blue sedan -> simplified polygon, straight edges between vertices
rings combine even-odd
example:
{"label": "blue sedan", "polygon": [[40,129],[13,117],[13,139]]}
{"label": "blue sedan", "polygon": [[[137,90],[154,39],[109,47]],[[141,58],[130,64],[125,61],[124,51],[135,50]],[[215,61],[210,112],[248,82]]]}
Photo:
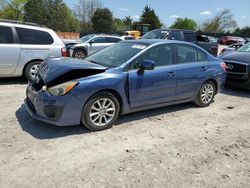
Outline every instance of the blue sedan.
{"label": "blue sedan", "polygon": [[192,101],[199,106],[204,107],[209,105],[213,100],[215,95],[222,90],[225,80],[225,73],[226,65],[219,59],[214,57],[199,47],[190,43],[177,41],[157,40],[137,40],[121,42],[106,48],[88,57],[84,60],[80,60],[69,58],[50,58],[46,60],[41,64],[36,79],[27,86],[25,103],[28,110],[33,117],[42,121],[59,126],[78,125],[81,123],[91,130],[98,131],[112,127],[119,115],[154,108]]}

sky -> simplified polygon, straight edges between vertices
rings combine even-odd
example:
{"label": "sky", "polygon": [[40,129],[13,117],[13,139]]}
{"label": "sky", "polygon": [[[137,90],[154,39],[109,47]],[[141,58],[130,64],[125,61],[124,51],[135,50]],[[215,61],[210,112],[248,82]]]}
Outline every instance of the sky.
{"label": "sky", "polygon": [[[201,24],[206,20],[213,17],[218,12],[223,9],[230,9],[234,16],[234,18],[237,22],[239,27],[250,26],[250,0],[237,0],[239,1],[231,0],[170,0],[102,0],[103,6],[108,8],[113,12],[114,17],[123,19],[126,16],[131,16],[135,22],[137,21],[141,14],[145,6],[148,5],[155,10],[156,13],[159,17],[161,22],[167,27],[174,23],[175,19],[179,17],[183,18],[185,17],[193,19],[199,24]],[[73,8],[78,0],[65,0],[69,7]]]}

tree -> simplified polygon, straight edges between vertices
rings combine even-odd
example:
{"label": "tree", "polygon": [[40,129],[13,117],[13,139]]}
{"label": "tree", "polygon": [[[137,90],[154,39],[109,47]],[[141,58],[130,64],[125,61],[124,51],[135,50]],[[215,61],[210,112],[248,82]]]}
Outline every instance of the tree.
{"label": "tree", "polygon": [[88,23],[90,22],[92,17],[94,13],[97,9],[102,7],[102,3],[101,0],[78,0],[76,4],[73,6],[75,6],[74,11],[75,16],[78,18],[81,23]]}
{"label": "tree", "polygon": [[119,31],[124,30],[126,26],[122,20],[118,18],[114,18],[114,30],[118,31],[117,30]]}
{"label": "tree", "polygon": [[24,16],[24,20],[28,22],[32,22],[37,23],[41,25],[45,25],[50,28],[56,31],[79,31],[79,23],[75,17],[73,15],[71,11],[63,1],[64,0],[45,0],[41,1],[33,0],[28,0],[24,7],[25,12]]}
{"label": "tree", "polygon": [[28,0],[0,0],[0,18],[6,19],[17,20],[22,21],[23,20],[24,6],[27,1]]}
{"label": "tree", "polygon": [[95,32],[107,33],[112,32],[114,27],[113,26],[113,16],[111,12],[108,8],[103,8],[105,9],[97,9],[94,14],[91,20],[93,25],[93,28]]}
{"label": "tree", "polygon": [[221,33],[219,32],[224,32],[235,29],[237,27],[237,23],[236,22],[233,18],[233,15],[229,9],[225,9],[221,11],[210,20],[205,21],[202,25],[202,28],[201,28],[203,32],[216,32]]}
{"label": "tree", "polygon": [[235,30],[234,34],[239,35],[243,37],[249,37],[250,35],[250,27],[248,26],[247,26],[243,28],[242,29],[238,28]]}
{"label": "tree", "polygon": [[145,24],[149,24],[151,25],[150,28],[151,30],[156,29],[161,27],[162,25],[157,15],[156,15],[154,10],[152,9],[147,5],[146,5],[144,9],[140,18],[140,22]]}
{"label": "tree", "polygon": [[175,29],[187,29],[195,31],[197,28],[197,24],[194,20],[187,18],[177,18],[175,22],[173,22],[175,23],[171,25],[170,28]]}
{"label": "tree", "polygon": [[133,20],[130,16],[126,16],[123,20],[122,18],[122,21],[125,25],[127,29],[130,29],[131,28],[133,24]]}

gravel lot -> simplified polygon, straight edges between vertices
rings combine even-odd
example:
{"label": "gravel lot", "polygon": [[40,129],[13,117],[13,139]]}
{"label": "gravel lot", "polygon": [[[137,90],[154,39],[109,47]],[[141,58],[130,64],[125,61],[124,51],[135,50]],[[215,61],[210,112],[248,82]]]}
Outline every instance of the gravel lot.
{"label": "gravel lot", "polygon": [[123,116],[113,128],[102,132],[91,132],[80,126],[62,128],[53,126],[34,120],[30,117],[23,104],[25,93],[26,83],[17,79],[0,79],[0,188],[11,187],[106,187],[242,187],[250,187],[250,92],[227,88],[223,93],[216,96],[215,101],[209,108],[199,108],[190,103],[141,112]]}

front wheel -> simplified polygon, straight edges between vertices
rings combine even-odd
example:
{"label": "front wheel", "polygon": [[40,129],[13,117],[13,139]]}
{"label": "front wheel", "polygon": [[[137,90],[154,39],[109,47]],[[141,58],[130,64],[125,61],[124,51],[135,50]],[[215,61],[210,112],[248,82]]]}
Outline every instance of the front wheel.
{"label": "front wheel", "polygon": [[99,131],[107,129],[112,127],[113,123],[114,124],[118,117],[120,112],[120,106],[119,102],[116,97],[112,94],[107,92],[102,92],[97,94],[90,98],[86,104],[82,113],[82,123],[89,129],[93,131]]}
{"label": "front wheel", "polygon": [[86,58],[86,54],[84,50],[80,49],[76,49],[76,51],[75,49],[72,56],[77,59],[82,59]]}
{"label": "front wheel", "polygon": [[216,92],[216,88],[213,82],[209,81],[208,81],[204,83],[200,89],[198,94],[194,102],[195,102],[196,105],[203,107],[207,106],[212,103],[213,100]]}

